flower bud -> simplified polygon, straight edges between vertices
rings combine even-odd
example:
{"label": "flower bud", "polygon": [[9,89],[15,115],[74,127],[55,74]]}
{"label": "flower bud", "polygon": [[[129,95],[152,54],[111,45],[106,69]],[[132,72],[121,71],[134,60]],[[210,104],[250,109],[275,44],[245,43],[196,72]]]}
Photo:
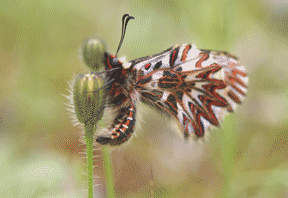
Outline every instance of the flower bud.
{"label": "flower bud", "polygon": [[97,39],[88,39],[83,43],[82,50],[83,59],[85,63],[92,71],[97,72],[102,68],[104,68],[105,55],[106,49],[105,45],[101,40]]}
{"label": "flower bud", "polygon": [[90,73],[92,74],[80,75],[75,79],[73,90],[73,99],[75,111],[77,117],[80,122],[86,124],[96,124],[102,117],[104,112],[106,96],[106,89],[103,78],[95,73]]}

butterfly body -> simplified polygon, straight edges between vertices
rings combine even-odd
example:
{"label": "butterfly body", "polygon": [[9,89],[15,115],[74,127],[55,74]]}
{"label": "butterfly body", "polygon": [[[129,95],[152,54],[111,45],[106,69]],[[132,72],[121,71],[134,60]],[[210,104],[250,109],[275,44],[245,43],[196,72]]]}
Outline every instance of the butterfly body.
{"label": "butterfly body", "polygon": [[215,126],[219,126],[220,122],[227,113],[233,112],[237,104],[240,104],[246,94],[248,79],[244,67],[238,62],[236,57],[225,52],[214,51],[197,49],[195,45],[185,44],[180,46],[177,45],[157,54],[133,60],[129,62],[122,62],[112,55],[106,54],[105,68],[107,72],[107,81],[109,82],[108,93],[108,105],[115,110],[114,121],[106,130],[106,136],[98,136],[96,141],[102,144],[118,145],[128,140],[131,136],[134,130],[136,121],[136,102],[139,100],[148,104],[154,106],[175,117],[183,128],[183,134],[185,138],[192,136],[202,138],[211,125]]}

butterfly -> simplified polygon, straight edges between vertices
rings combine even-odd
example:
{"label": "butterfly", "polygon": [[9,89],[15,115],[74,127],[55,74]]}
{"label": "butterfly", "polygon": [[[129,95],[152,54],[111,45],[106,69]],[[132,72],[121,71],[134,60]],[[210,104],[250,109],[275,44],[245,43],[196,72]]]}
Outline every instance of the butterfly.
{"label": "butterfly", "polygon": [[114,111],[112,124],[106,129],[105,136],[98,135],[96,141],[101,144],[119,145],[128,140],[134,132],[136,120],[135,121],[137,108],[136,103],[139,100],[151,106],[156,107],[166,113],[176,118],[182,127],[184,137],[203,137],[210,126],[218,126],[225,115],[234,111],[237,105],[241,103],[246,95],[248,79],[244,66],[241,65],[236,57],[226,52],[197,49],[195,45],[188,44],[178,45],[172,47],[160,53],[136,59],[129,62],[122,61],[116,57],[124,38],[128,21],[135,18],[126,14],[122,17],[122,34],[116,55],[111,55],[105,51],[105,69],[107,73],[106,79],[109,83],[107,88],[108,92],[108,104]]}

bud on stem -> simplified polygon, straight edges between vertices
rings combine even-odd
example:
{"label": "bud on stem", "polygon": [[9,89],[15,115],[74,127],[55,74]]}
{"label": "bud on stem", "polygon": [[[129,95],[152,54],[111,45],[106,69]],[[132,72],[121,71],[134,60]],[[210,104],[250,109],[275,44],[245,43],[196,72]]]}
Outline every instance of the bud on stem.
{"label": "bud on stem", "polygon": [[85,63],[92,71],[97,72],[102,68],[104,68],[105,55],[106,49],[105,45],[101,40],[95,39],[88,39],[83,43],[82,50],[83,59]]}
{"label": "bud on stem", "polygon": [[104,80],[101,76],[95,73],[90,73],[92,74],[80,75],[75,79],[72,92],[73,92],[73,96],[74,110],[78,120],[84,124],[85,134],[86,151],[87,157],[87,165],[88,197],[93,198],[93,194],[94,190],[93,189],[94,185],[93,178],[93,137],[96,129],[96,125],[98,121],[102,118],[104,112],[106,97],[106,88]]}
{"label": "bud on stem", "polygon": [[102,117],[104,112],[106,96],[106,90],[103,78],[95,73],[90,73],[92,74],[80,75],[78,76],[75,81],[73,93],[74,106],[77,118],[78,118],[79,122],[86,124],[90,124],[95,125]]}

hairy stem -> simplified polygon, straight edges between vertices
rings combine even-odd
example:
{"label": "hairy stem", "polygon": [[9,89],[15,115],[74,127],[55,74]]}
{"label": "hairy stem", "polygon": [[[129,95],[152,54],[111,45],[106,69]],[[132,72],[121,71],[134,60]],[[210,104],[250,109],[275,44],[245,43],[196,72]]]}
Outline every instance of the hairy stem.
{"label": "hairy stem", "polygon": [[114,184],[113,175],[111,159],[109,150],[108,149],[106,146],[103,146],[102,149],[104,159],[105,167],[106,185],[107,189],[106,191],[109,198],[116,197],[116,195],[114,189]]}
{"label": "hairy stem", "polygon": [[88,198],[93,198],[93,193],[94,191],[93,186],[94,188],[93,175],[93,137],[96,126],[91,124],[85,124],[85,134],[86,146],[87,164],[87,171],[88,189]]}

